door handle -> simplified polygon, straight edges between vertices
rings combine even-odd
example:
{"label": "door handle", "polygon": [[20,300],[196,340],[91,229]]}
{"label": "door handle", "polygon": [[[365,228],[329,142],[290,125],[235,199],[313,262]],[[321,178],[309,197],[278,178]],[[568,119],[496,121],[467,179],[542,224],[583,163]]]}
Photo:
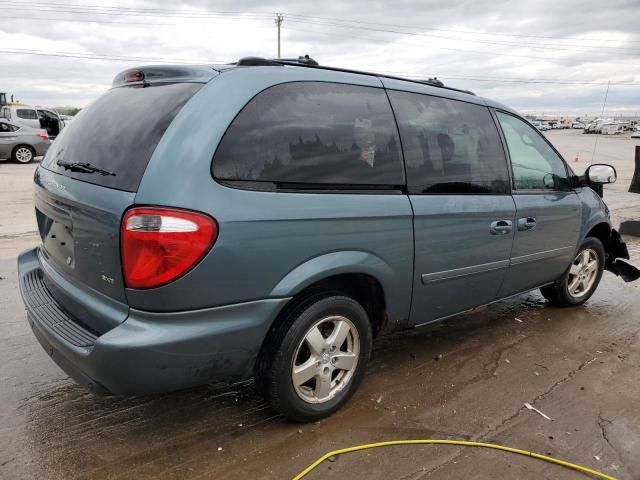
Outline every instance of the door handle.
{"label": "door handle", "polygon": [[492,222],[490,226],[490,233],[494,235],[504,235],[510,233],[513,229],[513,225],[511,220],[498,220]]}
{"label": "door handle", "polygon": [[517,224],[518,230],[521,231],[531,230],[535,229],[537,224],[536,219],[535,217],[524,217],[518,219]]}

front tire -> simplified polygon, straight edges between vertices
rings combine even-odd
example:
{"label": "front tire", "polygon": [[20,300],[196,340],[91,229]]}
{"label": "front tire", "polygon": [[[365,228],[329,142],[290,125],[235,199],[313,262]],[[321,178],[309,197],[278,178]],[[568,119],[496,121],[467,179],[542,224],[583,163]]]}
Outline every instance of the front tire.
{"label": "front tire", "polygon": [[586,302],[595,292],[603,274],[605,262],[605,252],[601,241],[594,237],[587,237],[581,245],[572,263],[562,277],[553,284],[540,288],[542,295],[554,305],[564,307],[577,306]]}
{"label": "front tire", "polygon": [[12,160],[15,162],[25,164],[30,163],[35,157],[35,150],[31,146],[25,145],[19,145],[15,147],[12,153]]}
{"label": "front tire", "polygon": [[313,421],[330,415],[341,408],[349,399],[363,379],[372,348],[372,332],[369,318],[362,306],[352,298],[338,295],[323,295],[310,298],[289,312],[271,340],[275,351],[264,375],[267,396],[273,408],[290,420],[301,422]]}

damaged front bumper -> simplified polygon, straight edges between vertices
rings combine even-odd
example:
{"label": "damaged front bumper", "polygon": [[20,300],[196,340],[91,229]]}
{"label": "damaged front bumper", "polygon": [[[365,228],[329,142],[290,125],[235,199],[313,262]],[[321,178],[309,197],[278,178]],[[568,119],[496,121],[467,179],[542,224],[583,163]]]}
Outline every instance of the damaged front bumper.
{"label": "damaged front bumper", "polygon": [[606,260],[605,265],[605,269],[620,277],[626,282],[631,282],[640,278],[640,269],[639,269],[621,259],[629,260],[630,258],[627,246],[618,231],[612,228],[609,240],[605,246]]}

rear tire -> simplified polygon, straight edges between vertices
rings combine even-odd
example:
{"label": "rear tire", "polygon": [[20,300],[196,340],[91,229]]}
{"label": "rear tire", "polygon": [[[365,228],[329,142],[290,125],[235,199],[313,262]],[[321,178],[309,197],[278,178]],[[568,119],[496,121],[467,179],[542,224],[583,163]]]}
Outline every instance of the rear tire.
{"label": "rear tire", "polygon": [[264,363],[264,369],[259,374],[272,407],[290,420],[300,422],[309,422],[328,416],[340,409],[350,398],[363,379],[372,348],[372,329],[367,313],[360,304],[351,298],[341,295],[321,294],[309,298],[290,310],[269,340],[272,346],[271,353]]}
{"label": "rear tire", "polygon": [[18,145],[13,149],[12,156],[12,161],[19,163],[26,164],[31,162],[35,157],[35,150],[31,146],[27,145]]}
{"label": "rear tire", "polygon": [[557,306],[564,307],[578,306],[586,302],[595,292],[603,274],[605,261],[605,252],[601,241],[594,237],[587,237],[581,245],[573,261],[562,277],[552,284],[540,288],[541,294],[551,303]]}

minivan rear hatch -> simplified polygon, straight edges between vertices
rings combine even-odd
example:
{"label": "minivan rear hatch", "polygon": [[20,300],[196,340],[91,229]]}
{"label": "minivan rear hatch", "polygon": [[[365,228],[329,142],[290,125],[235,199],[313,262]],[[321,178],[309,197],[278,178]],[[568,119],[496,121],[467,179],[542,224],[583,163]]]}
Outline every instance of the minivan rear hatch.
{"label": "minivan rear hatch", "polygon": [[134,86],[121,86],[111,89],[82,111],[61,133],[51,147],[36,174],[34,198],[39,232],[42,240],[41,261],[48,264],[59,276],[81,288],[89,287],[93,293],[102,294],[126,304],[125,287],[122,274],[120,250],[120,225],[124,212],[133,204],[136,192],[148,163],[159,141],[175,116],[185,104],[202,86],[202,82],[183,82],[177,83],[159,82],[155,83],[138,83]]}

